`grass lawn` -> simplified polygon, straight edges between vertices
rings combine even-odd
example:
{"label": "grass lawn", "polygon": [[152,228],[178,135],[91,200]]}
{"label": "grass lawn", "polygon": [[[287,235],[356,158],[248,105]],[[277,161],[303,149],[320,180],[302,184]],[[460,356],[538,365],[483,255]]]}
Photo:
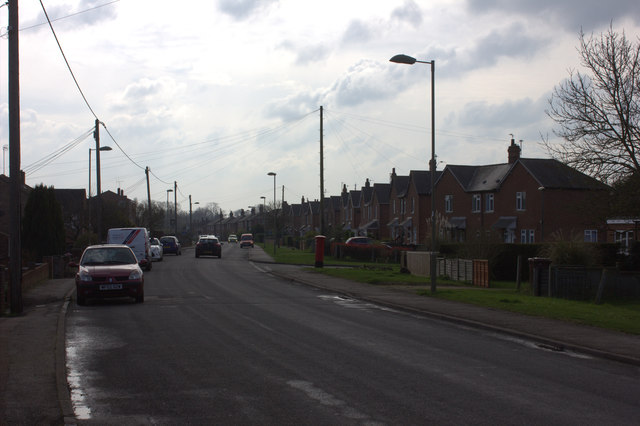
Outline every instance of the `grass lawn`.
{"label": "grass lawn", "polygon": [[[640,334],[640,301],[609,301],[600,305],[587,301],[575,301],[553,298],[531,296],[528,283],[524,283],[518,292],[515,282],[492,282],[489,289],[471,287],[462,283],[442,279],[438,279],[436,293],[431,295],[429,279],[400,272],[400,267],[396,264],[378,264],[344,261],[337,261],[330,257],[325,257],[324,265],[347,265],[353,268],[314,268],[316,272],[374,285],[409,286],[417,295],[425,297],[435,297],[530,315],[546,317],[635,334]],[[315,262],[314,253],[283,247],[277,249],[275,259],[278,262],[313,266]],[[265,251],[273,257],[273,245],[266,244]]]}

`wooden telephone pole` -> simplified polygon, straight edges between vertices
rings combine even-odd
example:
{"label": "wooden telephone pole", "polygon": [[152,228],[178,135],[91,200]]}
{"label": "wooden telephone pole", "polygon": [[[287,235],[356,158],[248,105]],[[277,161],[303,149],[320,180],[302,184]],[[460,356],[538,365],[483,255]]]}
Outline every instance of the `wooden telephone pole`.
{"label": "wooden telephone pole", "polygon": [[9,11],[8,44],[9,124],[10,172],[10,204],[9,208],[10,228],[10,309],[13,314],[19,314],[23,312],[22,291],[22,253],[20,232],[21,228],[22,196],[22,173],[20,169],[20,155],[21,151],[20,140],[20,101],[19,78],[19,27],[18,0],[8,0]]}

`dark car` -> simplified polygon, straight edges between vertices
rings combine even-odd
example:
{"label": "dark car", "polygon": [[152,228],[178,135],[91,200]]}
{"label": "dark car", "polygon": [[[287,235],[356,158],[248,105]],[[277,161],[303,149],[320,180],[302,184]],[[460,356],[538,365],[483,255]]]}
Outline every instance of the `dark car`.
{"label": "dark car", "polygon": [[249,233],[246,233],[241,235],[240,242],[240,248],[249,247],[254,247],[254,244],[253,235]]}
{"label": "dark car", "polygon": [[181,255],[181,246],[179,241],[177,237],[173,236],[164,236],[159,239],[163,247],[163,254],[172,253],[176,255]]}
{"label": "dark car", "polygon": [[142,259],[139,264],[134,253],[127,245],[106,244],[90,246],[85,249],[79,263],[70,265],[79,267],[75,277],[76,287],[77,305],[85,305],[88,298],[123,297],[133,297],[138,304],[144,302],[144,276],[141,267],[146,267],[147,259]]}
{"label": "dark car", "polygon": [[196,244],[195,251],[195,257],[197,258],[203,255],[207,255],[216,256],[221,259],[222,251],[222,245],[216,237],[212,236],[201,236]]}

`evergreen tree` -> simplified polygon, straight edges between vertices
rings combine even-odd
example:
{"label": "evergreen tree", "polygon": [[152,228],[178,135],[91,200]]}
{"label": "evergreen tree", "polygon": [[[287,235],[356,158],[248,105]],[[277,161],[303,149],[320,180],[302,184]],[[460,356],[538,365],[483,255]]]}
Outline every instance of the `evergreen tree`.
{"label": "evergreen tree", "polygon": [[42,261],[43,256],[52,255],[59,255],[63,253],[65,246],[65,230],[61,207],[55,197],[54,186],[47,187],[40,183],[30,193],[26,203],[22,220],[22,244],[26,253],[26,257],[39,262]]}

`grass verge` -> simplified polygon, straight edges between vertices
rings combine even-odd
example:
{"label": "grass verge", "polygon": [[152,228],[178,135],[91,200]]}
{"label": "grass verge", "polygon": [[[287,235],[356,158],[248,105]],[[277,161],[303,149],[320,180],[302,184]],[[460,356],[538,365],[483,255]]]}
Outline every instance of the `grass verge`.
{"label": "grass verge", "polygon": [[[492,282],[489,289],[471,287],[462,283],[439,278],[437,282],[438,287],[435,295],[430,292],[430,283],[427,278],[415,276],[401,272],[398,264],[375,264],[358,262],[338,261],[330,257],[325,257],[324,261],[325,265],[347,265],[353,268],[314,268],[315,272],[374,285],[405,286],[421,297],[434,297],[529,315],[555,319],[634,334],[640,334],[640,301],[610,301],[600,305],[587,301],[578,301],[532,296],[526,283],[517,291],[515,282]],[[313,253],[285,247],[277,248],[275,257],[273,253],[273,244],[268,244],[264,248],[277,262],[314,266],[315,258]]]}

